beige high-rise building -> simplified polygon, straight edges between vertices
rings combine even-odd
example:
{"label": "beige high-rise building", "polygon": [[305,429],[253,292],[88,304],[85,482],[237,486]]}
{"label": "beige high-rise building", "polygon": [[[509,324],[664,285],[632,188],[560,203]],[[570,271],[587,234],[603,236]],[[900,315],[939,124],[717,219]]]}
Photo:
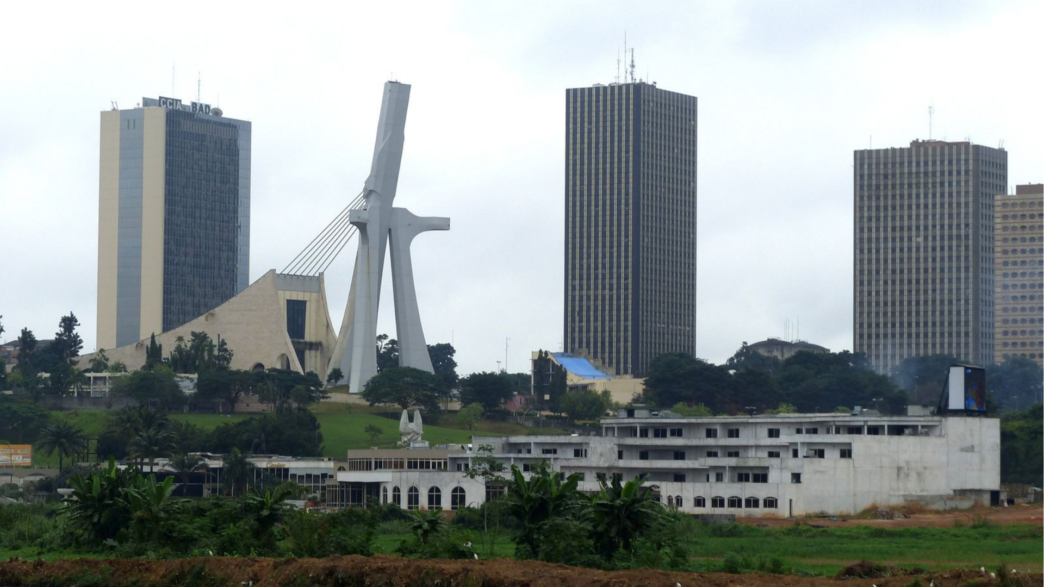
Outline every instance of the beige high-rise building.
{"label": "beige high-rise building", "polygon": [[995,258],[996,262],[995,323],[996,361],[1001,362],[1011,357],[1018,356],[1032,359],[1044,367],[1044,184],[1017,185],[1015,195],[996,195],[995,200]]}
{"label": "beige high-rise building", "polygon": [[223,117],[221,110],[202,103],[182,104],[181,100],[144,98],[139,108],[101,112],[99,206],[97,348],[114,349],[174,329],[223,303],[248,286],[249,254],[250,162],[251,123]]}
{"label": "beige high-rise building", "polygon": [[994,361],[994,195],[1007,190],[1007,151],[975,144],[971,142],[913,141],[909,147],[861,150],[854,153],[854,351],[865,353],[878,371],[888,372],[908,357],[945,354],[983,366]]}

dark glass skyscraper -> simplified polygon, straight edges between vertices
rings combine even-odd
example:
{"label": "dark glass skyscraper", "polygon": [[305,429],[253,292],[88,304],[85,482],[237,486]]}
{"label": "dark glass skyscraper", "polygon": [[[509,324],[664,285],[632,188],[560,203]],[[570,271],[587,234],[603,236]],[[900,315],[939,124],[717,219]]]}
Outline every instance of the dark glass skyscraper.
{"label": "dark glass skyscraper", "polygon": [[697,98],[638,82],[569,89],[566,94],[565,265],[564,347],[567,352],[587,357],[612,374],[642,375],[655,355],[673,352],[695,354],[696,304]]}
{"label": "dark glass skyscraper", "polygon": [[100,349],[122,346],[180,326],[225,302],[248,285],[249,257],[250,151],[251,123],[223,117],[220,110],[204,104],[183,105],[179,100],[144,98],[140,108],[102,112],[99,222],[98,345]]}
{"label": "dark glass skyscraper", "polygon": [[963,142],[913,141],[908,148],[857,150],[854,155],[854,351],[866,353],[877,370],[887,373],[909,356],[949,354],[982,366],[994,363],[994,195],[1005,193],[1007,182],[1007,151]]}

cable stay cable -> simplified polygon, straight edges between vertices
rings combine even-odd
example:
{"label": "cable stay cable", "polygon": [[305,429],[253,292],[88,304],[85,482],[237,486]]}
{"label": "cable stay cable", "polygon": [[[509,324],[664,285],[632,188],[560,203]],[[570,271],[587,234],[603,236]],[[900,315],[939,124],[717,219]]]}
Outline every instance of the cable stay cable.
{"label": "cable stay cable", "polygon": [[314,254],[306,263],[300,273],[307,275],[312,275],[315,267],[321,263],[331,249],[335,248],[350,231],[353,227],[349,222],[345,222],[341,229],[335,233],[325,242],[323,246],[318,248]]}
{"label": "cable stay cable", "polygon": [[307,273],[302,270],[314,261],[317,256],[321,256],[321,253],[331,240],[335,241],[339,240],[341,233],[346,230],[350,225],[348,212],[341,215],[331,229],[327,231],[320,241],[310,248],[308,253],[291,269],[292,273],[305,275]]}
{"label": "cable stay cable", "polygon": [[353,233],[344,241],[339,249],[333,255],[325,265],[321,269],[320,273],[325,273],[328,268],[333,261],[338,257],[340,253],[350,240],[354,233]]}
{"label": "cable stay cable", "polygon": [[351,210],[357,207],[364,202],[364,190],[357,195],[302,251],[297,254],[283,270],[282,273],[291,273],[299,267],[303,258],[308,257],[314,252],[318,242],[323,241],[328,238],[330,233],[338,229]]}

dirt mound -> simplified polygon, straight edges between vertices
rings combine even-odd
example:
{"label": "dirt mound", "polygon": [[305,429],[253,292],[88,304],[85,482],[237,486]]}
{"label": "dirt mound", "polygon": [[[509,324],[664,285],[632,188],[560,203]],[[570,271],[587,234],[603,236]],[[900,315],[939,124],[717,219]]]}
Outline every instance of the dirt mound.
{"label": "dirt mound", "polygon": [[[453,586],[514,587],[562,587],[579,585],[601,587],[660,586],[668,587],[685,586],[731,587],[740,585],[758,587],[844,586],[852,584],[850,578],[805,578],[786,575],[734,575],[718,573],[702,574],[648,570],[599,571],[531,561],[497,560],[422,560],[379,555],[371,557],[350,556],[319,559],[205,558],[158,561],[136,560],[65,560],[49,563],[14,559],[0,563],[0,587],[52,585],[102,585],[116,587],[176,586],[185,585],[209,587],[344,586],[449,587]],[[920,580],[922,584],[938,587],[957,587],[972,579],[984,587],[999,585],[1001,581],[987,574],[969,570],[934,573]],[[876,587],[907,587],[910,577],[891,576],[874,579]],[[1025,575],[1026,585],[1041,585],[1041,574]],[[865,577],[855,573],[845,577]]]}
{"label": "dirt mound", "polygon": [[889,567],[870,561],[862,560],[845,568],[836,575],[835,579],[862,578],[874,578],[889,577],[898,574],[897,569]]}

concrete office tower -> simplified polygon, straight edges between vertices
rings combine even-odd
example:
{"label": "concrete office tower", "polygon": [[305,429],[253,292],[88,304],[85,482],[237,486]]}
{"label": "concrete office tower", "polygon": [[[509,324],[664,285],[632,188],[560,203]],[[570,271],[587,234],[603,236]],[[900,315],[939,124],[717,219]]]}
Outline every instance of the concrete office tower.
{"label": "concrete office tower", "polygon": [[1044,367],[1044,184],[1017,185],[1015,195],[997,195],[995,199],[995,340],[997,363],[1014,356],[1030,358]]}
{"label": "concrete office tower", "polygon": [[948,353],[975,364],[990,365],[994,358],[993,255],[993,194],[1004,193],[1007,180],[1007,151],[964,142],[914,141],[906,148],[857,150],[854,154],[854,351],[866,353],[878,372],[888,372],[908,357]]}
{"label": "concrete office tower", "polygon": [[697,99],[640,82],[567,89],[566,96],[564,351],[588,358],[612,375],[642,375],[653,358],[665,352],[695,353],[696,319]]}
{"label": "concrete office tower", "polygon": [[181,100],[144,98],[141,107],[101,112],[98,280],[98,348],[112,349],[173,329],[220,305],[247,287],[249,264],[250,158],[251,123],[223,117],[220,110],[201,103],[182,104]]}

